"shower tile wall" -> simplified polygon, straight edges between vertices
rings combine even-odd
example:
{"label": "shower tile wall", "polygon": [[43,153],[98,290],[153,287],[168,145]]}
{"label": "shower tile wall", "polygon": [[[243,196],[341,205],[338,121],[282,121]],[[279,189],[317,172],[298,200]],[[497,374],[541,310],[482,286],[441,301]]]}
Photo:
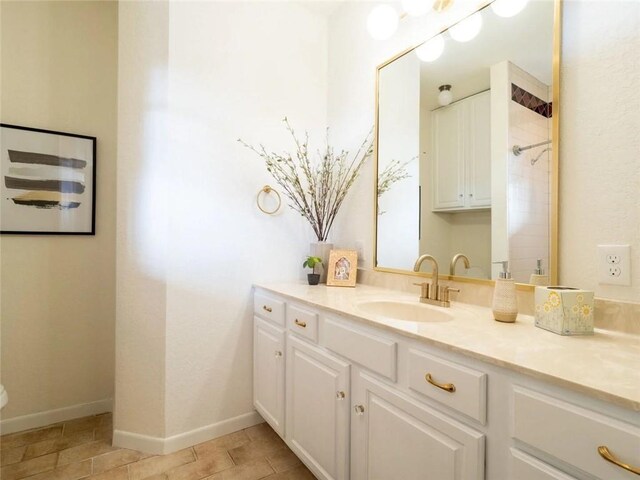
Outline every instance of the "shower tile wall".
{"label": "shower tile wall", "polygon": [[[550,152],[545,152],[533,166],[530,159],[537,157],[547,146],[543,146],[525,151],[520,156],[510,155],[508,171],[509,183],[508,199],[509,247],[510,268],[517,282],[527,282],[536,267],[536,260],[541,258],[546,273],[549,265],[549,203],[550,193],[549,182]],[[551,119],[512,100],[509,107],[509,144],[524,146],[549,140],[551,132]],[[550,87],[511,63],[510,68],[510,81],[514,84],[546,102],[550,101]]]}

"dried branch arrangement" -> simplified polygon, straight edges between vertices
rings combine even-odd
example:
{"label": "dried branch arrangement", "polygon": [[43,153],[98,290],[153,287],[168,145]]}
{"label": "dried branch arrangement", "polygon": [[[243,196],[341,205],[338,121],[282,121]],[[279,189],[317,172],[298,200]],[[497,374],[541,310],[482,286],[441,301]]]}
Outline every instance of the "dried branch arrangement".
{"label": "dried branch arrangement", "polygon": [[[408,165],[418,157],[414,157],[409,160],[402,162],[393,159],[378,176],[377,189],[377,195],[378,199],[391,188],[392,185],[406,178],[410,178],[412,176],[406,170]],[[385,212],[380,210],[379,204],[378,206],[378,215],[384,214]]]}
{"label": "dried branch arrangement", "polygon": [[282,121],[292,136],[296,146],[296,154],[268,152],[262,144],[257,148],[238,139],[240,143],[254,152],[264,160],[268,171],[282,188],[291,208],[299,213],[309,222],[319,241],[326,241],[335,219],[346,195],[358,176],[363,165],[373,152],[372,128],[354,156],[350,158],[349,152],[344,150],[336,155],[333,148],[329,145],[329,132],[327,128],[327,144],[323,154],[318,149],[316,161],[310,158],[308,146],[308,133],[305,133],[304,141],[300,141],[286,118]]}
{"label": "dried branch arrangement", "polygon": [[378,176],[378,185],[377,196],[379,197],[389,190],[392,185],[397,182],[406,178],[410,178],[410,176],[406,170],[407,166],[418,157],[414,157],[408,161],[402,162],[396,160],[392,160]]}

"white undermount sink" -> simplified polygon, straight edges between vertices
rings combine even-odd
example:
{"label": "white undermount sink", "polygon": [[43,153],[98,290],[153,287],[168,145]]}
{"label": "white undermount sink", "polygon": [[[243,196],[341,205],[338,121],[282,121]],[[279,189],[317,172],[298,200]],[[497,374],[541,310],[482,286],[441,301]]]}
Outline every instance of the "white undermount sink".
{"label": "white undermount sink", "polygon": [[371,301],[364,301],[357,304],[357,308],[365,313],[397,320],[426,323],[441,322],[445,322],[453,320],[453,314],[443,307],[430,306],[419,303],[391,300],[373,300]]}

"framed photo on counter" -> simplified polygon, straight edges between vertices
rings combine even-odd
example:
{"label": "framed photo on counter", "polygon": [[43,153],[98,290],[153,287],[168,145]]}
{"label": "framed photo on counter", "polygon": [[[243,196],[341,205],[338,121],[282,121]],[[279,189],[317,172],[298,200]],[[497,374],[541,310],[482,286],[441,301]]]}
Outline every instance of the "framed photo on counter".
{"label": "framed photo on counter", "polygon": [[336,286],[355,287],[357,274],[357,251],[353,250],[331,250],[327,267],[327,286]]}

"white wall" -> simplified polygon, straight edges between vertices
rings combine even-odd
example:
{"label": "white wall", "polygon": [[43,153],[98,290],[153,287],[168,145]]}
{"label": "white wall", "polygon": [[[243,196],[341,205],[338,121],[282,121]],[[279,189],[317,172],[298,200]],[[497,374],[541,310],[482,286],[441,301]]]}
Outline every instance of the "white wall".
{"label": "white wall", "polygon": [[[639,3],[631,1],[601,2],[581,0],[566,2],[564,19],[561,118],[560,281],[565,284],[594,289],[599,297],[637,301],[640,297],[640,273],[638,253],[640,249],[640,200],[638,151],[639,89],[637,53],[640,33]],[[352,137],[374,122],[375,66],[416,42],[416,27],[411,21],[402,24],[399,32],[390,41],[371,40],[366,31],[366,18],[372,6],[368,3],[347,3],[329,18],[329,124],[340,130],[345,138]],[[372,174],[369,168],[357,186],[357,193],[349,200],[340,224],[336,225],[338,239],[346,243],[356,239],[364,241],[367,267],[371,267],[372,251],[371,202]],[[596,279],[596,247],[598,243],[632,243],[634,266],[632,287],[598,286]],[[433,21],[423,24],[423,38],[436,31],[439,25]],[[602,94],[611,90],[613,85],[619,101],[611,101],[611,96]],[[461,9],[470,7],[460,4]]]}
{"label": "white wall", "polygon": [[167,89],[168,65],[168,2],[121,2],[119,12],[118,116],[117,223],[116,278],[117,282],[116,323],[116,371],[114,428],[154,437],[163,437],[165,432],[166,294],[166,261],[168,250],[169,221],[167,211],[170,195],[167,151],[169,134]]}
{"label": "white wall", "polygon": [[[640,134],[640,63],[637,58],[640,47],[640,1],[618,1],[612,2],[583,1],[565,3],[561,95],[560,242],[560,278],[563,283],[595,290],[597,296],[623,300],[640,301]],[[597,244],[618,244],[632,245],[632,287],[597,285]],[[615,91],[615,101],[603,92]]]}
{"label": "white wall", "polygon": [[[95,236],[57,236],[3,235],[1,251],[2,297],[2,337],[1,380],[9,393],[10,401],[3,411],[3,433],[58,420],[50,411],[100,401],[96,408],[108,409],[113,392],[114,370],[115,276],[115,200],[117,49],[117,4],[113,2],[36,2],[1,2],[1,122],[88,135],[97,136],[97,212]],[[88,414],[87,410],[70,410],[67,414]]]}
{"label": "white wall", "polygon": [[[308,128],[314,146],[323,140],[326,121],[327,38],[326,18],[294,2],[177,2],[169,4],[126,2],[120,11],[121,52],[130,52],[120,59],[120,85],[128,86],[120,91],[120,134],[121,163],[118,176],[127,185],[119,190],[118,279],[118,342],[116,430],[163,439],[205,427],[209,433],[221,432],[220,422],[252,414],[252,334],[251,285],[255,282],[286,280],[303,277],[302,262],[314,237],[309,226],[285,205],[280,215],[268,216],[256,209],[256,194],[267,182],[278,189],[267,173],[262,160],[236,142],[237,138],[278,151],[294,148],[281,120],[286,114],[300,135]],[[138,391],[149,386],[148,395],[159,395],[157,404],[143,413]],[[157,31],[158,39],[146,39],[139,31]],[[150,334],[153,351],[141,348]],[[150,287],[150,297],[133,294]],[[145,16],[152,25],[135,23]],[[154,373],[149,384],[144,377],[147,371]],[[163,120],[157,131],[153,123]],[[115,438],[132,439],[125,434]]]}

